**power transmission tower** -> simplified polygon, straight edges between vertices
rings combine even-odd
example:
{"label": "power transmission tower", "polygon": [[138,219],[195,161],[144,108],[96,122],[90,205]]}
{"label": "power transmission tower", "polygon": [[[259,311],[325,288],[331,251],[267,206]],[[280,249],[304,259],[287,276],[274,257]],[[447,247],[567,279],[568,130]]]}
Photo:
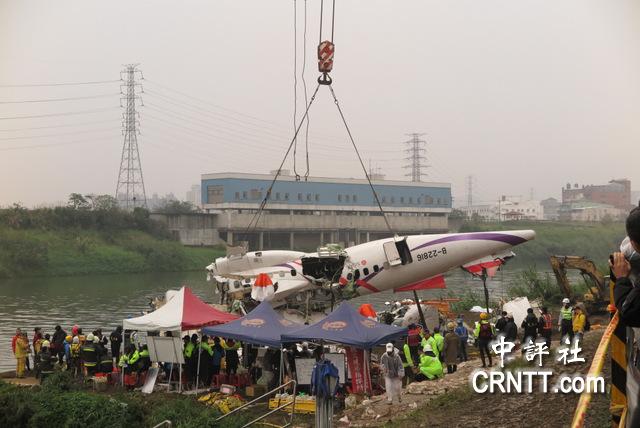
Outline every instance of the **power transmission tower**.
{"label": "power transmission tower", "polygon": [[121,101],[126,101],[125,110],[123,114],[122,124],[124,139],[121,160],[115,197],[123,209],[132,210],[136,207],[147,207],[147,201],[137,139],[139,132],[139,115],[136,111],[136,100],[140,100],[142,106],[142,100],[137,91],[142,92],[142,86],[135,77],[143,78],[141,71],[136,68],[138,64],[127,64],[121,72],[121,80],[125,81],[120,90],[126,90]]}
{"label": "power transmission tower", "polygon": [[467,206],[470,210],[473,204],[473,177],[474,176],[470,175],[466,177],[467,191]]}
{"label": "power transmission tower", "polygon": [[406,134],[413,138],[403,143],[408,147],[404,150],[410,154],[406,159],[410,162],[402,167],[412,171],[405,176],[410,176],[412,182],[420,182],[423,175],[427,175],[421,171],[429,166],[423,163],[426,159],[424,155],[425,151],[426,141],[419,138],[425,134],[416,133]]}

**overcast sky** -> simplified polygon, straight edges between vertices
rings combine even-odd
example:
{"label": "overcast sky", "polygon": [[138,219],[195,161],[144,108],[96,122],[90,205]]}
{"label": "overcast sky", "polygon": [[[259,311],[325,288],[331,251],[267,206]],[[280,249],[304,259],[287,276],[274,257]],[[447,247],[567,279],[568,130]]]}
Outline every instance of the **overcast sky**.
{"label": "overcast sky", "polygon": [[[474,175],[474,201],[494,201],[502,194],[528,196],[533,188],[536,199],[558,195],[565,183],[595,184],[622,177],[632,179],[632,188],[639,189],[640,93],[640,3],[632,0],[607,1],[595,0],[408,1],[336,0],[334,88],[364,158],[392,179],[405,179],[403,143],[407,133],[422,132],[427,142],[428,180],[451,182],[456,200],[466,200],[465,176]],[[0,206],[19,201],[30,206],[65,200],[70,192],[114,194],[121,153],[119,82],[84,85],[11,87],[15,85],[115,81],[124,63],[139,63],[144,74],[139,142],[147,194],[173,192],[179,197],[205,173],[229,171],[264,173],[276,168],[292,135],[294,96],[294,1],[197,1],[125,0],[94,1],[0,0]],[[363,177],[327,88],[322,86],[311,110],[309,150],[311,176]],[[315,88],[320,0],[308,0],[306,78],[309,93]],[[298,0],[298,114],[305,107],[301,77],[304,0]],[[13,103],[31,100],[94,97],[64,101]],[[325,32],[330,27],[329,0],[325,4]],[[298,169],[304,172],[304,149],[299,149]],[[14,119],[18,116],[53,115],[57,116]]]}

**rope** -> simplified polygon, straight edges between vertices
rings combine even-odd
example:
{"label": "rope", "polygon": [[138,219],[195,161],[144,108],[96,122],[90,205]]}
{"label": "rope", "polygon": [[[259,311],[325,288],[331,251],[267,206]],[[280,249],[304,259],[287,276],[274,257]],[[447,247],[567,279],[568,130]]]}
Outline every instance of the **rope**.
{"label": "rope", "polygon": [[323,8],[324,0],[321,0],[320,15],[319,35],[319,40],[318,44],[322,43],[322,37],[323,19]]}
{"label": "rope", "polygon": [[[306,82],[305,77],[306,63],[306,59],[307,31],[307,0],[304,0],[304,19],[303,42],[303,60],[302,71],[301,76],[303,84],[305,101],[305,105],[309,104],[308,103],[308,94]],[[309,130],[310,120],[307,114],[305,136],[306,165],[306,171],[304,175],[305,182],[307,181],[310,173],[309,152],[308,137],[309,139]]]}
{"label": "rope", "polygon": [[335,18],[335,0],[333,0],[332,15],[332,28],[331,37],[331,41],[333,44],[334,36]]}
{"label": "rope", "polygon": [[332,85],[328,85],[336,106],[338,110],[349,137],[357,156],[365,175],[369,185],[372,191],[376,202],[383,217],[387,227],[390,233],[394,233],[392,228],[389,222],[385,212],[381,204],[378,196],[372,183],[353,137],[339,103],[334,91]]}
{"label": "rope", "polygon": [[[587,377],[592,377],[594,378],[600,375],[607,355],[607,349],[613,333],[619,321],[619,313],[616,312],[603,334],[597,349],[594,355]],[[584,424],[588,408],[592,397],[592,393],[588,391],[584,391],[581,395],[575,411],[573,420],[570,428],[582,428]]]}
{"label": "rope", "polygon": [[298,126],[278,169],[274,177],[258,210],[247,226],[245,233],[248,233],[256,226],[262,212],[267,204],[274,186],[282,170],[282,168],[293,146],[299,132],[308,114],[310,108],[314,101],[321,84],[318,84],[305,110],[305,112]]}

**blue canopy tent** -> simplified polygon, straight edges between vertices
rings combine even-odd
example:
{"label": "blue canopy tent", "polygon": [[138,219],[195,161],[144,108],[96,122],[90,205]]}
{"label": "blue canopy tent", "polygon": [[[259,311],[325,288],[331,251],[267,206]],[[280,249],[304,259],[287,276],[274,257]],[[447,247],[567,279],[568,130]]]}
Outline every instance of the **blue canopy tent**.
{"label": "blue canopy tent", "polygon": [[202,332],[210,336],[217,336],[225,338],[229,338],[256,345],[271,347],[276,348],[281,348],[281,334],[291,332],[299,329],[303,326],[285,319],[275,312],[271,305],[268,301],[264,301],[248,314],[243,317],[225,324],[202,328]]}
{"label": "blue canopy tent", "polygon": [[325,318],[314,324],[291,332],[282,332],[282,342],[298,342],[304,340],[311,340],[332,342],[364,349],[369,349],[379,344],[393,340],[408,334],[408,329],[380,323],[360,315],[356,309],[345,301]]}

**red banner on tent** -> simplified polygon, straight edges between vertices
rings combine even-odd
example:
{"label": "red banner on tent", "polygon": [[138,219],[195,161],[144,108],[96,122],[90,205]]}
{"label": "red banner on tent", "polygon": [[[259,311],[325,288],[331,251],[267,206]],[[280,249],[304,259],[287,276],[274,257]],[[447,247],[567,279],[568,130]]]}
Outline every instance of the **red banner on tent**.
{"label": "red banner on tent", "polygon": [[416,290],[431,289],[442,289],[446,288],[445,280],[443,275],[439,275],[434,277],[406,286],[394,289],[394,292],[400,292]]}
{"label": "red banner on tent", "polygon": [[352,384],[352,393],[371,394],[372,390],[371,380],[368,362],[365,357],[365,351],[362,349],[350,347],[346,347],[346,354],[348,366]]}

